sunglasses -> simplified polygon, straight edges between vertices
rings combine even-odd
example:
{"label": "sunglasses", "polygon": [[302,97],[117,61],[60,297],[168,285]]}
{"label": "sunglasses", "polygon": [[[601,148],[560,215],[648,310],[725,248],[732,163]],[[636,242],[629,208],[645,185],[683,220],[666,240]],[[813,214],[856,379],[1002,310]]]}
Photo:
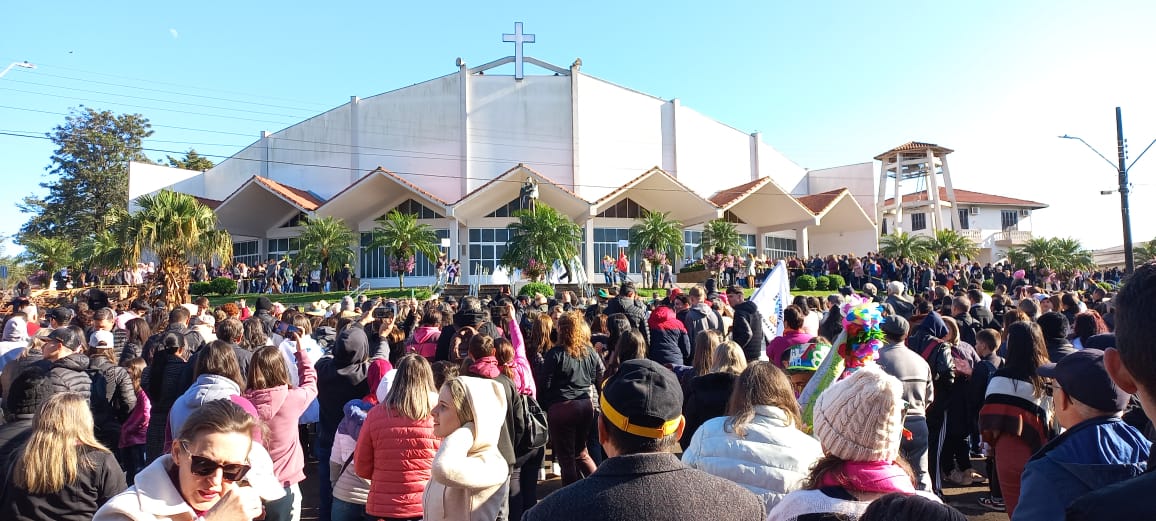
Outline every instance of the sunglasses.
{"label": "sunglasses", "polygon": [[[218,469],[222,469],[222,479],[233,482],[242,481],[251,468],[248,464],[223,464],[207,458],[190,454],[190,471],[197,476],[206,477],[213,475]],[[184,450],[188,452],[187,445]]]}

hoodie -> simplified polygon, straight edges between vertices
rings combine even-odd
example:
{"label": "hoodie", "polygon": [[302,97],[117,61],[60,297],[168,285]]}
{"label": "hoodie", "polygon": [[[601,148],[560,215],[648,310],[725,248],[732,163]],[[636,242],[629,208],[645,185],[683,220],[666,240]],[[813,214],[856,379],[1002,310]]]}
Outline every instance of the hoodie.
{"label": "hoodie", "polygon": [[305,479],[304,468],[304,454],[300,444],[297,427],[299,418],[305,411],[317,396],[316,374],[308,355],[304,353],[296,353],[296,364],[300,386],[291,388],[286,385],[281,385],[265,389],[246,391],[244,396],[250,400],[257,409],[259,417],[267,427],[268,435],[264,441],[264,445],[273,461],[274,471],[278,481],[282,483],[297,483]]}
{"label": "hoodie", "polygon": [[355,321],[346,326],[339,334],[332,351],[332,357],[320,360],[317,365],[318,387],[319,391],[318,400],[320,408],[318,442],[323,447],[332,446],[333,438],[336,432],[337,424],[342,420],[344,407],[350,400],[362,398],[369,393],[369,387],[366,381],[369,367],[369,341],[363,326]]}
{"label": "hoodie", "polygon": [[229,378],[213,374],[200,374],[190,388],[175,401],[169,413],[169,430],[174,438],[180,432],[183,424],[193,412],[202,405],[215,400],[226,399],[241,393],[238,384]]}
{"label": "hoodie", "polygon": [[436,326],[422,326],[416,328],[407,346],[407,352],[419,354],[428,360],[433,361],[436,353],[437,347],[441,332],[440,328]]}
{"label": "hoodie", "polygon": [[443,439],[433,461],[430,480],[423,495],[424,519],[428,521],[490,521],[497,518],[499,510],[508,493],[509,466],[498,449],[497,445],[507,407],[504,390],[501,383],[493,380],[470,377],[459,377],[467,392],[475,421],[465,424]]}

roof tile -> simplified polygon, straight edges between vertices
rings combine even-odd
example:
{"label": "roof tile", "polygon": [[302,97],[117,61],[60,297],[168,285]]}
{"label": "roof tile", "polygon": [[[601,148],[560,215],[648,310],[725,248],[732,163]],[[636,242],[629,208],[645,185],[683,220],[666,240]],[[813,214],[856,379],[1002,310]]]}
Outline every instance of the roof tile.
{"label": "roof tile", "polygon": [[846,187],[820,193],[797,197],[796,199],[816,215],[820,215],[830,207],[843,193],[848,191]]}
{"label": "roof tile", "polygon": [[294,204],[307,211],[314,211],[324,203],[324,200],[307,191],[280,183],[271,179],[259,176],[254,176],[254,180],[276,193],[287,199]]}
{"label": "roof tile", "polygon": [[[1021,199],[960,189],[953,189],[958,204],[1012,206],[1034,208],[1047,208],[1047,204]],[[928,195],[926,191],[920,191],[915,193],[903,195],[902,199],[904,203],[923,201],[928,201]],[[942,202],[948,200],[946,188],[941,186],[939,190],[939,198]],[[889,198],[884,202],[884,206],[894,205],[894,198]]]}
{"label": "roof tile", "polygon": [[712,203],[721,208],[725,208],[736,200],[748,194],[757,190],[770,181],[770,177],[762,177],[740,185],[722,190],[710,197],[709,199]]}

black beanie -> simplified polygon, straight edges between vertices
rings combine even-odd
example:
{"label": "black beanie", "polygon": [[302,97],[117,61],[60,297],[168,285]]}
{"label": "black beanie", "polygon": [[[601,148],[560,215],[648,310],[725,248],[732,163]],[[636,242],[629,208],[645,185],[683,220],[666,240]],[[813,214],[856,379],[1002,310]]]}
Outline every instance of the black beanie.
{"label": "black beanie", "polygon": [[273,305],[269,298],[262,296],[257,299],[255,305],[255,309],[259,311],[262,310],[270,311],[273,309]]}
{"label": "black beanie", "polygon": [[48,374],[36,367],[30,367],[20,374],[13,382],[10,389],[6,394],[4,402],[4,408],[6,415],[15,415],[30,416],[35,415],[40,408],[53,394],[53,389]]}

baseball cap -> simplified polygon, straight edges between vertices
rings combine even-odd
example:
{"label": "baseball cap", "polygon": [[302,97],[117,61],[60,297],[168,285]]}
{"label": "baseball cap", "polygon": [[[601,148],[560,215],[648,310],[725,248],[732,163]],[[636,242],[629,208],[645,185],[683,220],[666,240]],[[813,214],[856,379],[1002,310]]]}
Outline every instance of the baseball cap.
{"label": "baseball cap", "polygon": [[1104,351],[1089,348],[1067,355],[1057,363],[1051,363],[1040,366],[1036,371],[1040,376],[1054,378],[1066,394],[1096,410],[1117,412],[1124,410],[1129,402],[1130,395],[1118,387],[1111,379],[1104,365]]}
{"label": "baseball cap", "polygon": [[71,350],[77,350],[81,345],[83,337],[70,327],[61,327],[53,330],[48,336],[48,339],[59,342],[65,347]]}
{"label": "baseball cap", "polygon": [[50,310],[46,313],[46,318],[54,320],[58,323],[63,324],[67,324],[74,316],[74,312],[70,309],[66,307],[57,307]]}
{"label": "baseball cap", "polygon": [[601,412],[608,422],[624,432],[643,437],[657,439],[676,433],[684,423],[682,412],[683,395],[681,387],[674,373],[656,362],[648,359],[638,359],[624,362],[616,373],[604,386],[600,396]]}
{"label": "baseball cap", "polygon": [[110,331],[99,330],[94,332],[90,335],[88,343],[91,348],[110,348],[114,347],[115,342],[113,334]]}

